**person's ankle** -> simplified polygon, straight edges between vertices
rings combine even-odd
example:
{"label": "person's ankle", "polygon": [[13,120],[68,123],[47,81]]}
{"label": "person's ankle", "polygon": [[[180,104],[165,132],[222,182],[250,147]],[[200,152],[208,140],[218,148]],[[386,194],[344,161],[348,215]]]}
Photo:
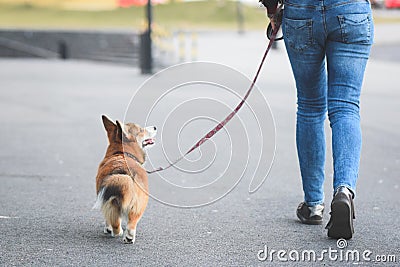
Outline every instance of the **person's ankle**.
{"label": "person's ankle", "polygon": [[337,187],[335,191],[334,196],[335,196],[340,192],[345,194],[349,196],[349,198],[354,199],[354,192],[348,187],[343,185],[338,187]]}

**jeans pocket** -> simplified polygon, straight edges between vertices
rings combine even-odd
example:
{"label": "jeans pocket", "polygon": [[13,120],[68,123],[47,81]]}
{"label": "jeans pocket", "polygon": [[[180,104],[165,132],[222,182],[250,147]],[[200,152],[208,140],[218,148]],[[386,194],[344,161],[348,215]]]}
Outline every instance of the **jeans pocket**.
{"label": "jeans pocket", "polygon": [[367,14],[353,14],[339,15],[338,18],[340,26],[341,34],[342,38],[342,42],[346,43],[350,43],[369,44],[371,41],[371,26],[372,22],[371,20],[371,16],[368,12]]}
{"label": "jeans pocket", "polygon": [[297,20],[285,18],[284,21],[284,37],[287,44],[292,49],[298,51],[302,51],[312,45],[312,30],[313,22],[311,19],[307,19]]}

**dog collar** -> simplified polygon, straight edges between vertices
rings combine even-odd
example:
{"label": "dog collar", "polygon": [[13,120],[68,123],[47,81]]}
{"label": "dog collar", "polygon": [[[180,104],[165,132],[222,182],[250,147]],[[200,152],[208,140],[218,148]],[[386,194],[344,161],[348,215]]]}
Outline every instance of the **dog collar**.
{"label": "dog collar", "polygon": [[128,152],[123,152],[123,154],[136,161],[141,165],[145,163],[143,162],[142,162],[134,155]]}
{"label": "dog collar", "polygon": [[143,163],[145,162],[142,162],[134,155],[128,152],[123,151],[125,152],[123,152],[119,151],[115,153],[114,154],[114,155],[123,154],[125,155],[123,156],[126,156],[134,160],[141,165],[145,164]]}

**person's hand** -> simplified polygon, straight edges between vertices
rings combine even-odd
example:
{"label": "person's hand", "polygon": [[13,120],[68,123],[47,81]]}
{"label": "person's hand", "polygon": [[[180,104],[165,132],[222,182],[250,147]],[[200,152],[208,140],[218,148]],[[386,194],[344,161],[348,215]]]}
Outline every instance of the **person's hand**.
{"label": "person's hand", "polygon": [[280,25],[281,25],[283,16],[283,9],[278,9],[277,13],[268,13],[267,15],[270,21],[273,31],[277,30],[275,29],[280,27],[277,26]]}
{"label": "person's hand", "polygon": [[276,26],[277,22],[276,19],[275,14],[269,14],[267,15],[270,21],[273,31],[275,31]]}

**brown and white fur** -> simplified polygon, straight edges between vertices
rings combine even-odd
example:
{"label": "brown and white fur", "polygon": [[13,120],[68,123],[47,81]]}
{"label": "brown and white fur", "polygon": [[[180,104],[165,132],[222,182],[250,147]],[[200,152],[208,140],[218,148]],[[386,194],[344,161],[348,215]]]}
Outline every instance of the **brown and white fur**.
{"label": "brown and white fur", "polygon": [[[156,127],[150,127],[142,128],[138,125],[132,123],[122,124],[117,120],[115,124],[110,119],[103,115],[102,120],[107,133],[109,144],[104,158],[99,166],[96,181],[97,200],[95,207],[101,208],[105,218],[105,224],[104,233],[113,236],[123,236],[124,243],[135,243],[136,230],[137,224],[144,212],[148,202],[148,179],[146,171],[142,166],[145,160],[145,154],[144,149],[154,144],[153,138],[156,134]],[[127,218],[127,225],[124,235],[121,225],[121,219]]]}

